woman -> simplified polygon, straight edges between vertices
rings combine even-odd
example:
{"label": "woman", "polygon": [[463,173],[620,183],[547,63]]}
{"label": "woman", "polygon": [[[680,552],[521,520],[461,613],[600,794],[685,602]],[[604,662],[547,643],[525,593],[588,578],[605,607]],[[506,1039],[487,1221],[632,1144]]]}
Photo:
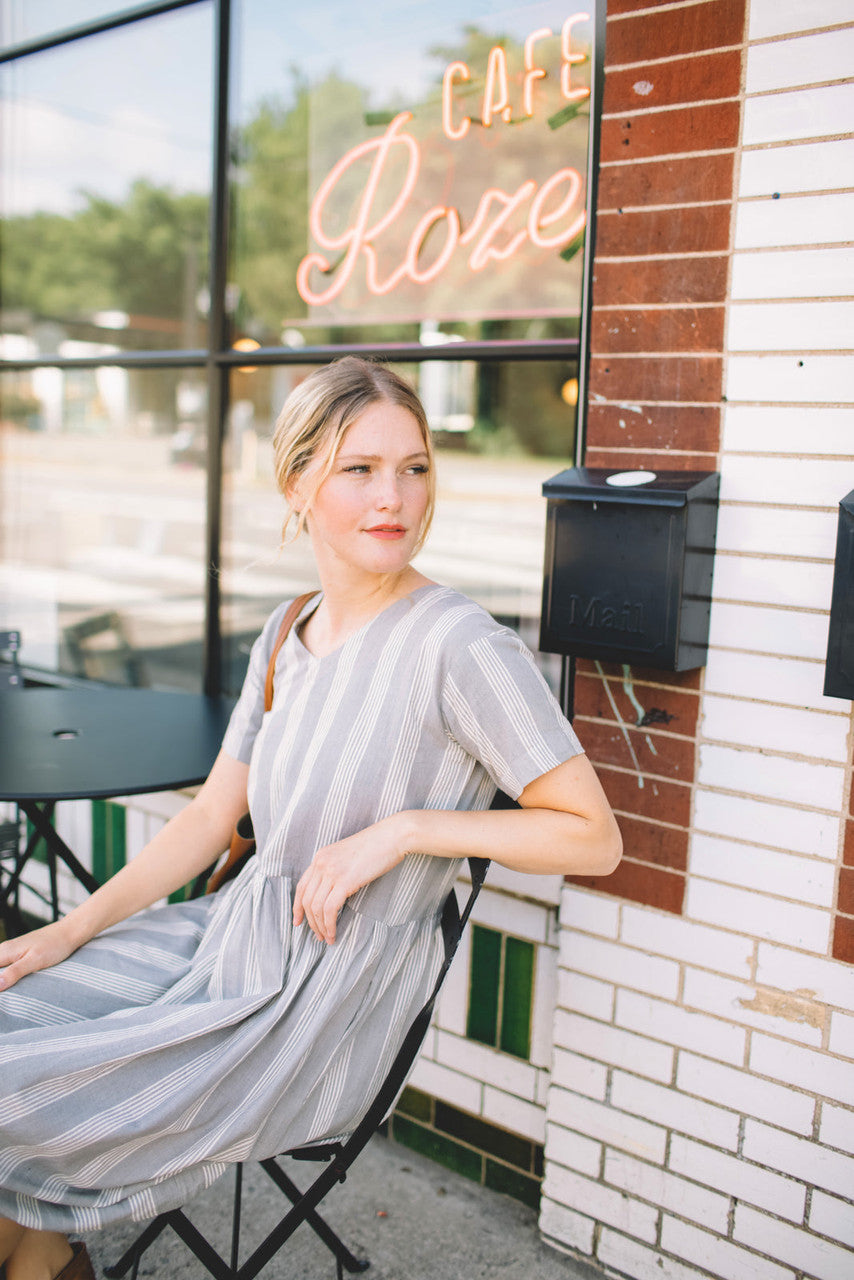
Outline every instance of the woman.
{"label": "woman", "polygon": [[[466,598],[425,578],[410,562],[426,536],[434,500],[433,454],[425,413],[411,388],[386,367],[348,357],[310,375],[288,399],[274,433],[277,480],[297,524],[311,539],[322,589],[305,607],[276,660],[274,708],[264,714],[263,679],[285,605],[274,611],[253,648],[246,681],[210,776],[193,801],[124,869],[65,918],[0,947],[0,1252],[9,1280],[78,1280],[91,1274],[83,1245],[70,1246],[66,1234],[175,1207],[235,1162],[345,1133],[354,1127],[433,982],[443,954],[437,916],[463,856],[476,855],[527,872],[607,874],[621,857],[618,829],[593,770],[520,640]],[[213,896],[180,905],[152,907],[214,862],[249,802],[259,849],[238,876]],[[488,811],[497,785],[520,800],[519,811]]]}

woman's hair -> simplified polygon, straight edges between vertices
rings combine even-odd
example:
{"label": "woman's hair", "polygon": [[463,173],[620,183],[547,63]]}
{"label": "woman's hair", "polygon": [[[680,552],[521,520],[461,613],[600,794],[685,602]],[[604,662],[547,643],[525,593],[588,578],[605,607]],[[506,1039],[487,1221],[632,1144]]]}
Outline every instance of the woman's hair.
{"label": "woman's hair", "polygon": [[[420,429],[428,459],[428,502],[415,550],[420,549],[428,534],[435,506],[434,454],[430,432],[423,406],[411,385],[386,365],[351,356],[346,356],[313,372],[290,393],[277,420],[273,436],[275,476],[278,488],[289,503],[289,508],[283,529],[283,541],[288,541],[288,527],[292,519],[296,518],[295,538],[303,528],[315,494],[332,469],[345,433],[370,406],[384,402],[403,408],[414,417]],[[299,512],[291,507],[287,491],[316,459],[321,463],[312,487]]]}

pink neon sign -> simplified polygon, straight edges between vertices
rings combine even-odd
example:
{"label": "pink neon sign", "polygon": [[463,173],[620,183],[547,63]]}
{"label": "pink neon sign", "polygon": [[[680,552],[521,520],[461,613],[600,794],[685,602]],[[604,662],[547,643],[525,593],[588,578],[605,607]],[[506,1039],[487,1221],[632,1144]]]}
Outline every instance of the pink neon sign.
{"label": "pink neon sign", "polygon": [[530,32],[518,50],[496,41],[480,68],[455,59],[445,66],[435,117],[423,106],[398,112],[381,132],[352,145],[332,166],[317,188],[309,210],[309,227],[314,246],[299,263],[295,280],[301,298],[324,316],[369,318],[418,312],[434,316],[467,314],[472,290],[484,299],[475,309],[490,314],[564,313],[569,309],[561,253],[579,242],[586,224],[583,168],[587,142],[586,127],[572,149],[560,127],[574,117],[591,90],[576,76],[590,55],[577,45],[575,30],[590,21],[587,13],[573,13],[556,32],[545,26]]}

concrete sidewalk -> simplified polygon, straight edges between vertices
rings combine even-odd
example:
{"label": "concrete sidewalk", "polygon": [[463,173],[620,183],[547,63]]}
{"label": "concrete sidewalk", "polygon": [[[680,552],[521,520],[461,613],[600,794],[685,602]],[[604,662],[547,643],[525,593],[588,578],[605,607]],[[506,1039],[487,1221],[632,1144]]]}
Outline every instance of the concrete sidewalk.
{"label": "concrete sidewalk", "polygon": [[[385,1138],[375,1137],[355,1163],[345,1183],[334,1188],[319,1209],[357,1256],[371,1259],[365,1280],[602,1280],[602,1271],[569,1258],[540,1241],[535,1213],[521,1203],[486,1189]],[[258,1280],[335,1280],[335,1260],[304,1223],[277,1257],[262,1271]],[[242,1261],[256,1240],[277,1221],[287,1203],[258,1165],[246,1166]],[[228,1174],[187,1206],[192,1218],[222,1253],[228,1256],[233,1178]],[[175,1234],[168,1230],[151,1247],[140,1268],[140,1276],[169,1280],[200,1280],[208,1274]],[[104,1266],[115,1262],[137,1233],[133,1227],[123,1225],[86,1237],[97,1276]],[[311,1169],[286,1160],[287,1173],[302,1186],[308,1185]]]}

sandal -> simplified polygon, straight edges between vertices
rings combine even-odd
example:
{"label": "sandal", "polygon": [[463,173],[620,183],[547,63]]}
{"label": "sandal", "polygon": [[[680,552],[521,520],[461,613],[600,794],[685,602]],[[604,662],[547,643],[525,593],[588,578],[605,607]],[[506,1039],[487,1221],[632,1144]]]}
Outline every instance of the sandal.
{"label": "sandal", "polygon": [[82,1242],[75,1242],[71,1244],[73,1256],[57,1275],[54,1280],[96,1280],[86,1245]]}

